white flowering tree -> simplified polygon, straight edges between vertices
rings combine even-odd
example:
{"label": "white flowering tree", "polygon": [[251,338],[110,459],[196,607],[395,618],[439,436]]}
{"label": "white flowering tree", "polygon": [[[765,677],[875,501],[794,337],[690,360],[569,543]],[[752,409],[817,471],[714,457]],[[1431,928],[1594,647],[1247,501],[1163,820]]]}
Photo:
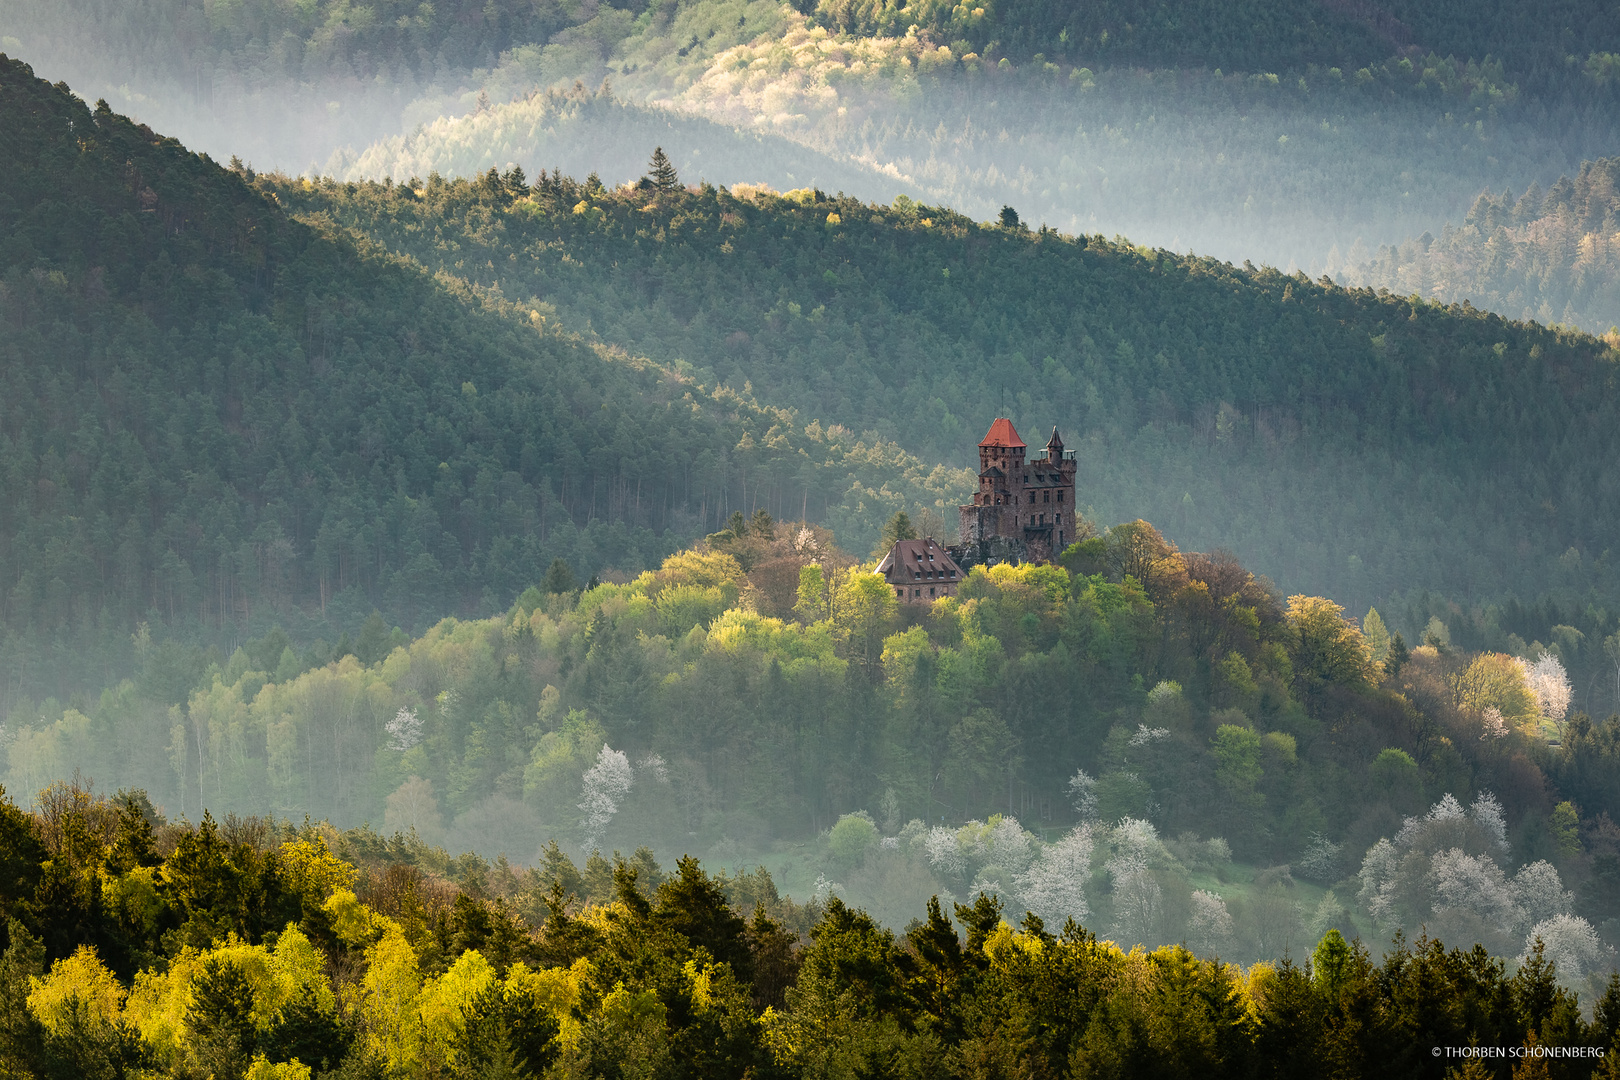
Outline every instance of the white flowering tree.
{"label": "white flowering tree", "polygon": [[1015,879],[1023,908],[1036,914],[1054,932],[1070,918],[1081,924],[1088,916],[1090,910],[1084,888],[1089,878],[1094,842],[1091,826],[1081,823],[1055,843],[1042,850],[1025,872]]}
{"label": "white flowering tree", "polygon": [[620,804],[631,788],[633,781],[633,772],[626,753],[612,750],[604,741],[596,762],[582,777],[582,795],[578,807],[582,814],[580,822],[584,850],[588,853],[595,850],[606,827],[618,811]]}
{"label": "white flowering tree", "polygon": [[1068,795],[1076,813],[1081,821],[1087,823],[1096,821],[1098,812],[1098,800],[1096,792],[1096,780],[1083,770],[1078,770],[1067,784]]}
{"label": "white flowering tree", "polygon": [[1527,670],[1527,681],[1536,699],[1538,709],[1542,719],[1560,727],[1568,711],[1572,698],[1572,688],[1563,665],[1557,657],[1549,652],[1543,651]]}
{"label": "white flowering tree", "polygon": [[1510,877],[1506,869],[1509,849],[1501,806],[1493,796],[1484,792],[1466,809],[1448,793],[1425,814],[1407,818],[1396,837],[1380,839],[1366,854],[1361,865],[1359,901],[1380,925],[1414,931],[1423,926],[1447,942],[1479,941],[1498,954],[1510,954],[1527,929],[1549,919],[1570,914],[1573,897],[1564,888],[1555,868],[1545,861],[1531,862]]}
{"label": "white flowering tree", "polygon": [[986,821],[971,821],[954,829],[942,826],[931,829],[922,837],[922,847],[931,868],[937,875],[957,885],[968,884],[972,892],[1000,893],[1028,869],[1038,852],[1037,839],[1022,828],[1016,817],[997,815]]}
{"label": "white flowering tree", "polygon": [[1153,864],[1162,860],[1166,854],[1155,827],[1148,820],[1125,817],[1111,831],[1109,842],[1111,854],[1104,867],[1112,882],[1114,933],[1122,944],[1149,943],[1157,927],[1163,906],[1162,889],[1152,872]]}
{"label": "white flowering tree", "polygon": [[1212,892],[1205,890],[1196,890],[1191,897],[1191,910],[1188,927],[1188,943],[1196,954],[1207,957],[1215,956],[1230,946],[1233,936],[1234,924],[1224,899]]}
{"label": "white flowering tree", "polygon": [[389,738],[390,749],[402,752],[410,750],[420,743],[422,735],[422,722],[415,709],[408,707],[401,707],[393,718],[384,726]]}
{"label": "white flowering tree", "polygon": [[1592,976],[1605,974],[1615,966],[1615,950],[1603,943],[1592,926],[1586,919],[1565,912],[1537,922],[1528,932],[1520,962],[1528,960],[1538,939],[1543,943],[1546,957],[1553,961],[1558,981],[1568,989],[1591,992]]}

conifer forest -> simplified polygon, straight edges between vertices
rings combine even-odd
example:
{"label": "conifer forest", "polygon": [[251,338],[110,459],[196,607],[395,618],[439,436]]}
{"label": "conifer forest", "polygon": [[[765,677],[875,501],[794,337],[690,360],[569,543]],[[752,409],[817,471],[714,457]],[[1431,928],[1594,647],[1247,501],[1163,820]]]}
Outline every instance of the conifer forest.
{"label": "conifer forest", "polygon": [[1314,0],[963,0],[0,0],[0,1076],[204,1080],[780,1080],[1290,1077],[1600,1080],[1620,1078],[1620,218],[1620,18],[1611,4]]}

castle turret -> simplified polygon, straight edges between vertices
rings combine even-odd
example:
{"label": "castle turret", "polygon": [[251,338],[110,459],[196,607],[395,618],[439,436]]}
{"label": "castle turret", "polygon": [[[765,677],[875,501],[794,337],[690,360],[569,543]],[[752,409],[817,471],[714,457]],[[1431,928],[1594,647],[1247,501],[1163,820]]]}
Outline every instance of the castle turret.
{"label": "castle turret", "polygon": [[1074,505],[1076,461],[1065,449],[1055,426],[1044,457],[1026,461],[1027,446],[1019,437],[1010,420],[997,417],[979,446],[980,462],[979,482],[973,505],[960,507],[962,551],[967,564],[1007,561],[1046,561],[1055,557],[1075,536]]}

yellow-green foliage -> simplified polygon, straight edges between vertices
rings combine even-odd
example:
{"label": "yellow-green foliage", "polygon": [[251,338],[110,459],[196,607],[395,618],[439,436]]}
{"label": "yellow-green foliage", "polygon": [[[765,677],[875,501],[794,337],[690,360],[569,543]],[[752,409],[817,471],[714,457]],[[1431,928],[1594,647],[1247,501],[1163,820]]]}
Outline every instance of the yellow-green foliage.
{"label": "yellow-green foliage", "polygon": [[1289,623],[1299,638],[1299,669],[1325,680],[1350,685],[1364,684],[1373,677],[1372,649],[1362,632],[1343,618],[1343,607],[1323,598],[1298,595],[1289,598],[1287,612]]}
{"label": "yellow-green foliage", "polygon": [[296,1060],[284,1062],[271,1062],[261,1053],[255,1055],[245,1075],[245,1080],[310,1080],[312,1072],[311,1068]]}
{"label": "yellow-green foliage", "polygon": [[361,986],[364,995],[361,1006],[368,1046],[372,1053],[404,1070],[411,1067],[420,1059],[420,1036],[416,1019],[417,1001],[421,993],[422,979],[415,954],[401,931],[393,929],[365,952],[366,968]]}
{"label": "yellow-green foliage", "polygon": [[158,890],[156,869],[149,867],[134,867],[128,873],[121,875],[102,874],[102,890],[103,902],[123,923],[148,934],[156,928],[164,908],[164,901]]}
{"label": "yellow-green foliage", "polygon": [[1483,653],[1476,657],[1464,668],[1449,678],[1458,708],[1478,713],[1490,707],[1497,708],[1508,723],[1521,727],[1534,725],[1539,716],[1537,700],[1528,682],[1525,662],[1517,658],[1499,653]]}
{"label": "yellow-green foliage", "polygon": [[107,1026],[121,1019],[125,991],[111,971],[104,967],[92,946],[80,946],[71,956],[54,963],[45,979],[31,978],[27,1004],[34,1017],[53,1033],[59,1035],[68,1035],[76,1013],[93,1026]]}
{"label": "yellow-green foliage", "polygon": [[281,844],[282,871],[308,907],[320,907],[334,891],[351,886],[355,877],[355,868],[340,859],[329,850],[323,837],[317,836],[312,839],[299,839]]}

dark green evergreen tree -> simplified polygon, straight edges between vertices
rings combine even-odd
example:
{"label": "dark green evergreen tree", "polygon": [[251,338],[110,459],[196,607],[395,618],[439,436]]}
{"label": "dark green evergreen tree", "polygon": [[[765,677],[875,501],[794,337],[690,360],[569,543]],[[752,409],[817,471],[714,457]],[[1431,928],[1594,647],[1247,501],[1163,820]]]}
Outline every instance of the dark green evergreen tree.
{"label": "dark green evergreen tree", "polygon": [[554,560],[546,572],[542,585],[542,591],[548,594],[564,594],[574,592],[579,588],[578,581],[568,563],[560,558]]}
{"label": "dark green evergreen tree", "polygon": [[193,982],[191,1003],[186,1019],[197,1057],[217,1080],[240,1080],[250,1064],[257,1045],[255,1021],[252,1014],[254,995],[246,976],[235,963],[216,957],[206,960]]}
{"label": "dark green evergreen tree", "polygon": [[647,177],[652,187],[661,194],[669,194],[680,190],[680,185],[676,169],[661,147],[656,147],[649,164],[649,170]]}

